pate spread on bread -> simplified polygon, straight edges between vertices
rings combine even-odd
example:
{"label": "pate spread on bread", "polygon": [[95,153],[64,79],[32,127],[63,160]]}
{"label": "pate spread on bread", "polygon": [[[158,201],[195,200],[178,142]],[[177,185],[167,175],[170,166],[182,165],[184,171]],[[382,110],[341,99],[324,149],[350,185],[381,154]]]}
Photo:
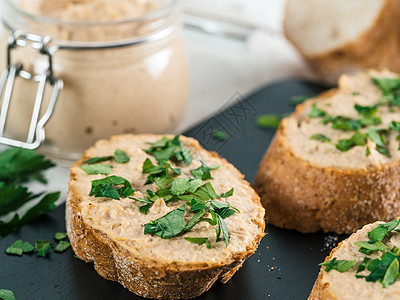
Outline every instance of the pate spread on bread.
{"label": "pate spread on bread", "polygon": [[[214,166],[211,171],[212,179],[203,180],[202,184],[211,183],[218,197],[213,200],[225,206],[231,213],[224,219],[226,231],[220,232],[221,237],[217,241],[216,234],[217,225],[213,225],[209,212],[204,215],[210,221],[197,223],[191,230],[181,232],[169,238],[162,238],[155,233],[158,229],[156,220],[180,209],[184,212],[184,220],[186,224],[194,217],[188,198],[171,201],[158,197],[149,202],[149,194],[155,193],[160,189],[156,183],[148,183],[149,174],[145,173],[143,165],[145,161],[155,166],[159,163],[152,154],[144,151],[150,147],[149,143],[157,143],[163,136],[153,135],[120,135],[107,140],[98,141],[95,146],[86,151],[83,157],[72,166],[66,215],[67,231],[73,250],[79,258],[87,262],[93,262],[98,273],[107,279],[117,281],[136,294],[151,298],[193,298],[208,290],[216,280],[227,281],[250,255],[254,253],[264,233],[264,210],[261,205],[258,196],[236,168],[216,154],[203,149],[196,140],[182,136],[178,139],[190,153],[193,159],[187,165],[182,162],[167,161],[171,168],[180,169],[180,175],[172,174],[173,179],[193,176],[192,170],[199,168],[203,165]],[[119,163],[111,159],[105,163],[112,166],[110,176],[116,176],[127,180],[134,191],[131,195],[120,196],[118,200],[105,197],[95,197],[92,183],[108,177],[100,174],[89,175],[82,169],[88,159],[99,157],[111,157],[117,148],[129,157],[129,162]],[[207,245],[188,242],[188,238],[207,238]],[[233,189],[228,195],[220,196]],[[153,233],[146,232],[150,227]],[[224,234],[229,233],[228,241]]]}
{"label": "pate spread on bread", "polygon": [[343,75],[340,80],[338,88],[324,93],[297,106],[295,114],[283,119],[273,140],[260,165],[254,185],[268,214],[268,219],[271,224],[281,227],[298,230],[302,232],[331,231],[338,233],[351,233],[366,224],[379,220],[387,221],[400,214],[400,180],[400,161],[399,140],[400,102],[397,94],[400,87],[400,81],[397,74],[386,72],[370,72],[351,76]]}

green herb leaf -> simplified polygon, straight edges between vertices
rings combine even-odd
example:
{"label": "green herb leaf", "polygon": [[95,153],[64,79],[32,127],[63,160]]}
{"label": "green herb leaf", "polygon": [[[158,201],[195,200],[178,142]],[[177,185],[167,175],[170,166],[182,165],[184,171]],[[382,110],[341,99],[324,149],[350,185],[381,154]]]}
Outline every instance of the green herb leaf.
{"label": "green herb leaf", "polygon": [[320,121],[324,124],[332,123],[332,128],[334,129],[346,131],[352,131],[359,130],[362,126],[362,125],[360,120],[355,120],[345,116],[328,116]]}
{"label": "green herb leaf", "polygon": [[83,164],[87,164],[91,165],[92,164],[96,164],[101,162],[108,161],[113,159],[113,156],[104,156],[102,157],[96,157],[88,159],[82,162]]}
{"label": "green herb leaf", "polygon": [[257,117],[256,123],[259,128],[268,128],[275,129],[279,127],[280,122],[282,119],[282,117],[276,114],[264,114]]}
{"label": "green herb leaf", "polygon": [[13,292],[11,290],[1,289],[0,290],[0,299],[5,300],[16,300],[16,299]]}
{"label": "green herb leaf", "polygon": [[55,203],[59,197],[60,193],[58,192],[48,194],[41,199],[38,203],[31,208],[24,214],[22,218],[16,213],[12,219],[8,222],[0,221],[0,237],[4,236],[16,230],[20,227],[36,219],[44,213],[53,209],[56,207]]}
{"label": "green herb leaf", "polygon": [[219,197],[216,193],[211,183],[209,182],[206,183],[198,188],[193,194],[203,201],[213,199],[215,199]]}
{"label": "green herb leaf", "polygon": [[118,163],[123,164],[129,162],[130,160],[129,156],[123,151],[120,149],[116,149],[114,153],[114,160]]}
{"label": "green herb leaf", "polygon": [[35,245],[35,247],[37,251],[37,256],[44,257],[48,256],[46,255],[52,252],[51,244],[50,241],[44,240],[36,240]]}
{"label": "green herb leaf", "polygon": [[371,241],[377,241],[382,242],[386,235],[393,230],[399,225],[400,221],[400,220],[395,219],[387,223],[381,224],[380,224],[374,229],[368,233],[368,236]]}
{"label": "green herb leaf", "polygon": [[399,276],[399,261],[398,259],[394,259],[386,271],[382,281],[382,285],[384,288],[392,284],[396,281]]}
{"label": "green herb leaf", "polygon": [[98,174],[100,174],[107,175],[111,173],[112,166],[111,165],[103,164],[90,164],[86,165],[83,165],[79,167],[89,175]]}
{"label": "green herb leaf", "polygon": [[66,241],[62,241],[62,239],[57,245],[54,250],[56,252],[57,252],[61,253],[65,251],[70,247],[70,243]]}
{"label": "green herb leaf", "polygon": [[344,272],[348,270],[354,266],[356,264],[357,260],[358,259],[350,261],[348,260],[337,260],[336,258],[332,258],[334,259],[318,264],[321,266],[325,266],[325,271],[328,272],[331,270],[335,270],[340,272]]}
{"label": "green herb leaf", "polygon": [[368,263],[371,259],[367,257],[365,257],[362,263],[359,265],[356,273],[357,273],[361,272],[365,270],[368,264]]}
{"label": "green herb leaf", "polygon": [[170,238],[180,234],[184,230],[185,226],[185,221],[184,217],[186,205],[185,204],[180,207],[172,211],[160,218],[149,223],[145,224],[144,230],[144,234],[148,234],[152,233],[164,239]]}
{"label": "green herb leaf", "polygon": [[51,161],[46,159],[43,155],[38,154],[33,150],[28,150],[20,148],[11,148],[0,153],[0,181],[5,183],[6,185],[26,182],[30,180],[36,180],[46,184],[46,179],[41,172],[54,166],[54,165]]}
{"label": "green herb leaf", "polygon": [[205,180],[212,179],[214,178],[211,175],[211,170],[219,168],[219,165],[215,166],[208,167],[202,160],[201,163],[202,164],[199,168],[190,170],[191,174],[197,179]]}
{"label": "green herb leaf", "polygon": [[376,150],[382,154],[388,156],[386,157],[390,157],[390,155],[387,149],[386,145],[386,141],[384,133],[384,130],[377,128],[373,127],[369,127],[367,130],[367,134],[369,139],[376,144]]}
{"label": "green herb leaf", "polygon": [[227,134],[225,132],[218,130],[213,130],[212,134],[213,138],[215,138],[223,141],[224,140],[227,138]]}
{"label": "green herb leaf", "polygon": [[[361,249],[365,250],[369,250],[367,252],[369,254],[370,252],[379,251],[384,251],[388,250],[388,247],[386,245],[379,241],[361,241],[353,243],[355,244],[355,245],[360,247],[361,248],[360,251],[361,253]],[[367,253],[366,252],[362,252],[365,253]]]}
{"label": "green herb leaf", "polygon": [[[111,176],[97,180],[93,180],[91,190],[88,196],[103,197],[111,198],[119,201],[120,196],[127,197],[134,193],[134,191],[129,181],[122,177],[113,175]],[[117,187],[121,185],[124,187]]]}
{"label": "green herb leaf", "polygon": [[[219,226],[222,232],[223,236],[226,246],[228,246],[230,238],[229,233],[227,226],[225,222],[221,216],[217,214],[217,218]],[[218,236],[217,239],[218,241]],[[218,235],[219,237],[219,234]]]}
{"label": "green herb leaf", "polygon": [[152,146],[149,148],[144,150],[145,152],[150,154],[154,156],[159,163],[162,164],[170,159],[176,162],[184,162],[185,166],[189,165],[192,160],[191,152],[184,146],[182,142],[179,141],[179,135],[177,135],[172,139],[170,139],[165,136],[160,140],[154,143],[148,143]]}
{"label": "green herb leaf", "polygon": [[331,139],[322,134],[315,134],[313,135],[312,135],[310,139],[315,140],[317,140],[323,142],[331,142]]}
{"label": "green herb leaf", "polygon": [[343,139],[339,140],[337,144],[336,143],[336,148],[342,151],[347,151],[354,147],[355,146],[362,146],[366,145],[366,140],[367,136],[359,131],[356,131],[350,139]]}
{"label": "green herb leaf", "polygon": [[66,238],[67,237],[67,233],[59,232],[58,232],[54,234],[54,239],[58,240],[62,240]]}
{"label": "green herb leaf", "polygon": [[209,245],[208,238],[206,237],[185,237],[187,238],[183,238],[187,241],[192,242],[190,243],[195,243],[199,245],[206,244],[207,248],[210,248],[210,243]]}
{"label": "green herb leaf", "polygon": [[[394,254],[390,252],[386,252],[386,253],[382,255],[381,259],[375,259],[370,261],[367,266],[367,270],[371,272],[365,279],[366,281],[370,282],[374,282],[379,281],[383,283],[383,280],[391,265],[394,260],[398,260],[397,256]],[[387,278],[385,284],[390,284],[388,283],[392,281],[394,273],[396,273],[396,266],[394,265],[387,276]]]}
{"label": "green herb leaf", "polygon": [[311,118],[317,118],[326,116],[326,112],[318,108],[316,103],[313,103],[311,107],[311,109],[308,115]]}
{"label": "green herb leaf", "polygon": [[202,180],[198,179],[194,179],[187,177],[181,177],[172,181],[171,187],[170,191],[172,195],[179,196],[187,192],[188,193],[193,193],[201,186],[202,182]]}
{"label": "green herb leaf", "polygon": [[0,182],[0,216],[5,215],[17,209],[27,203],[35,199],[41,195],[39,194],[33,194],[27,191],[29,190],[22,186],[16,186],[12,184],[7,186],[4,182]]}
{"label": "green herb leaf", "polygon": [[294,106],[302,103],[311,98],[315,97],[317,95],[309,95],[307,96],[294,96],[290,98],[290,104]]}
{"label": "green herb leaf", "polygon": [[366,150],[366,154],[364,154],[368,157],[369,156],[371,152],[370,153],[370,149],[367,145]]}
{"label": "green herb leaf", "polygon": [[234,192],[234,188],[231,188],[230,190],[226,192],[219,195],[219,197],[223,197],[224,198],[232,196]]}
{"label": "green herb leaf", "polygon": [[21,248],[19,248],[11,246],[7,248],[6,247],[5,253],[11,255],[15,255],[22,256],[23,252],[23,249]]}
{"label": "green herb leaf", "polygon": [[357,91],[352,91],[351,94],[352,96],[356,96],[361,95],[361,93]]}
{"label": "green herb leaf", "polygon": [[378,87],[382,92],[382,96],[380,100],[380,104],[386,104],[392,107],[393,106],[400,106],[400,96],[399,98],[400,90],[400,78],[394,78],[396,79],[388,78],[372,78],[372,80]]}

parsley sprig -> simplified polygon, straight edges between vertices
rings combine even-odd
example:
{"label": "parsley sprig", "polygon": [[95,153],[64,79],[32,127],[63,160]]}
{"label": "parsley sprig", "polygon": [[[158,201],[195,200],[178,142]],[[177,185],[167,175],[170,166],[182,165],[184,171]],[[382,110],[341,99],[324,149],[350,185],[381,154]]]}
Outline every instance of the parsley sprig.
{"label": "parsley sprig", "polygon": [[[43,193],[34,194],[29,192],[28,188],[22,185],[23,183],[34,180],[38,181],[42,183],[47,183],[42,171],[55,166],[52,162],[48,160],[42,155],[37,154],[32,150],[27,150],[19,148],[11,148],[0,153],[0,218],[12,214],[6,219],[0,219],[0,238],[16,230],[20,227],[34,220],[44,213],[55,208],[55,203],[59,197],[60,192],[50,193],[44,196]],[[22,215],[18,211],[22,206],[33,202],[37,202],[33,206]]]}

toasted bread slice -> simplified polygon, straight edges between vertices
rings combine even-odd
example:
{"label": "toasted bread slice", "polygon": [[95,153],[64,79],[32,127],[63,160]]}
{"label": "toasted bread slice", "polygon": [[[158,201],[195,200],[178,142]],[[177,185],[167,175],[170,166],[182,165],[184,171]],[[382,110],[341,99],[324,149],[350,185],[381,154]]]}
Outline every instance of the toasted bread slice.
{"label": "toasted bread slice", "polygon": [[[378,118],[382,123],[368,126],[362,126],[358,131],[362,135],[362,145],[354,145],[346,149],[339,150],[336,145],[342,143],[346,146],[345,140],[350,140],[357,131],[333,128],[334,124],[340,128],[340,122],[327,122],[325,121],[341,115],[357,123],[361,117],[355,108],[356,104],[366,108],[376,105],[382,97],[382,91],[371,81],[374,77],[397,78],[398,75],[388,72],[370,72],[352,76],[341,76],[338,88],[329,91],[298,106],[295,113],[283,119],[268,150],[261,163],[253,186],[259,194],[268,214],[268,221],[275,226],[306,232],[314,232],[320,230],[342,233],[351,233],[364,225],[377,220],[388,220],[400,214],[400,183],[398,179],[400,174],[400,156],[398,136],[399,132],[387,129],[390,121],[400,121],[400,107],[384,105],[376,106],[377,113],[372,118]],[[364,135],[374,128],[383,136],[387,155],[380,153],[384,151],[369,137]],[[322,135],[331,140],[327,141],[315,140],[315,135]],[[311,111],[326,115],[318,117],[310,117]]]}
{"label": "toasted bread slice", "polygon": [[400,50],[399,36],[400,28],[400,2],[391,0],[355,0],[351,1],[343,0],[336,1],[324,0],[288,0],[284,20],[284,31],[286,36],[300,52],[321,80],[334,85],[342,73],[354,73],[371,68],[379,69],[388,68],[396,72],[400,72],[400,59],[397,54]]}
{"label": "toasted bread slice", "polygon": [[[137,199],[144,198],[148,189],[154,192],[158,189],[155,183],[145,185],[148,174],[142,174],[142,163],[148,158],[156,165],[156,158],[142,150],[149,148],[148,142],[157,142],[161,137],[157,135],[120,135],[107,140],[98,141],[95,146],[86,151],[83,157],[72,166],[66,213],[67,231],[73,250],[79,258],[87,262],[93,262],[97,272],[106,279],[120,282],[123,286],[138,295],[150,298],[177,299],[194,298],[208,290],[216,280],[228,281],[250,255],[254,253],[264,233],[265,224],[264,217],[265,213],[258,196],[236,168],[213,152],[204,150],[195,139],[180,136],[180,140],[193,156],[193,161],[187,166],[170,161],[172,167],[180,168],[182,177],[192,177],[190,170],[201,167],[201,161],[209,166],[218,164],[219,168],[211,171],[213,178],[203,182],[211,182],[217,195],[234,188],[234,194],[226,198],[218,198],[214,200],[224,203],[228,202],[240,211],[224,219],[230,236],[228,247],[223,240],[216,242],[215,226],[203,221],[189,231],[168,239],[163,239],[153,234],[144,234],[144,225],[165,215],[175,209],[183,205],[185,201],[166,202],[161,198],[155,201],[146,214],[140,212],[140,207],[144,204],[128,197],[115,200],[109,198],[89,196],[92,181],[106,177],[105,175],[88,175],[79,167],[89,158],[113,155],[115,149],[122,149],[129,157],[131,161],[121,164],[111,161],[106,163],[112,165],[112,174],[127,179],[135,190],[133,197]],[[210,245],[209,250],[205,244],[200,245],[184,240],[188,237],[207,237]],[[193,215],[186,205],[185,216],[186,223]]]}
{"label": "toasted bread slice", "polygon": [[393,246],[400,247],[400,233],[394,232],[384,239],[384,244],[388,245],[388,250],[372,252],[368,255],[364,254],[359,251],[360,247],[354,244],[357,242],[369,240],[368,233],[384,222],[376,222],[371,224],[366,225],[348,238],[340,243],[337,247],[333,249],[328,257],[325,258],[325,263],[334,259],[352,261],[357,260],[353,267],[346,271],[340,272],[334,269],[327,272],[325,266],[322,266],[319,274],[308,299],[311,300],[352,300],[356,299],[371,300],[393,300],[400,299],[400,281],[398,280],[391,284],[383,288],[381,281],[368,281],[363,278],[357,278],[356,275],[361,276],[367,276],[371,273],[368,269],[356,273],[366,257],[371,260],[376,259],[380,259],[385,252],[393,249]]}

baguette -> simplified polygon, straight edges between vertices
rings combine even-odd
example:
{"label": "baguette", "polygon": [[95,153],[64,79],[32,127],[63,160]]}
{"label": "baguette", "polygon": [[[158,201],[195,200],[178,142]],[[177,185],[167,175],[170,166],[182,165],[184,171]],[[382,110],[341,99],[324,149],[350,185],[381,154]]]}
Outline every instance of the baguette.
{"label": "baguette", "polygon": [[[122,164],[112,161],[107,163],[112,164],[112,174],[126,178],[132,185],[135,191],[132,195],[135,199],[144,198],[147,190],[157,191],[155,183],[145,185],[147,174],[142,174],[142,165],[146,158],[157,164],[153,156],[142,149],[150,148],[148,144],[156,142],[162,136],[152,135],[119,135],[107,140],[100,140],[91,148],[71,168],[66,214],[67,232],[74,252],[83,261],[93,263],[96,270],[101,276],[109,280],[117,281],[134,293],[147,298],[166,299],[183,299],[196,297],[209,289],[217,279],[227,282],[250,255],[254,253],[264,233],[265,224],[264,219],[265,212],[260,203],[259,197],[236,168],[213,152],[204,150],[195,139],[180,136],[180,141],[192,153],[193,161],[187,166],[170,162],[173,168],[181,168],[181,176],[192,176],[189,171],[200,166],[202,161],[209,166],[219,164],[219,168],[211,171],[214,178],[210,180],[218,195],[234,187],[234,194],[225,199],[219,198],[215,200],[224,203],[228,202],[240,211],[225,219],[230,237],[227,247],[223,240],[217,242],[215,236],[215,227],[206,222],[201,222],[188,232],[168,239],[163,239],[153,234],[144,234],[144,225],[163,216],[182,205],[185,201],[166,202],[161,198],[155,201],[146,215],[138,210],[143,204],[128,197],[117,200],[101,197],[88,196],[91,189],[91,181],[106,177],[102,175],[88,175],[80,168],[88,158],[110,156],[117,149],[123,150],[130,158],[129,162]],[[203,245],[187,242],[186,237],[208,237],[210,249]],[[187,206],[185,213],[186,223],[193,215]]]}
{"label": "baguette", "polygon": [[297,49],[305,59],[321,81],[331,84],[335,84],[340,75],[344,73],[353,74],[363,70],[372,68],[379,69],[388,68],[395,72],[400,72],[400,59],[398,55],[400,48],[399,36],[400,28],[400,2],[395,0],[338,0],[334,1],[326,0],[288,0],[284,20],[284,31],[287,38]]}
{"label": "baguette", "polygon": [[[381,258],[385,251],[377,251],[367,255],[359,251],[360,247],[354,244],[357,242],[369,240],[368,233],[384,222],[374,222],[376,223],[366,225],[348,238],[340,243],[337,247],[333,249],[328,257],[326,257],[325,262],[335,259],[340,260],[357,261],[353,267],[346,271],[340,272],[334,269],[327,272],[325,266],[322,266],[316,281],[310,294],[308,300],[353,300],[357,299],[370,300],[393,300],[400,299],[400,284],[399,280],[383,288],[381,281],[366,281],[365,278],[357,278],[356,275],[363,276],[368,276],[371,272],[367,269],[357,273],[358,268],[365,258],[372,260]],[[384,239],[384,243],[389,247],[388,251],[392,250],[393,246],[400,247],[400,234],[396,232],[392,232]]]}
{"label": "baguette", "polygon": [[[382,72],[369,71],[369,73],[361,73],[356,76],[341,76],[338,88],[324,93],[297,106],[294,114],[282,120],[270,146],[263,158],[254,182],[254,187],[268,213],[269,222],[276,226],[306,232],[315,232],[321,229],[326,232],[351,233],[366,224],[379,220],[387,221],[400,214],[400,180],[400,157],[398,132],[394,130],[387,130],[390,121],[400,121],[400,107],[384,105],[376,106],[376,116],[382,124],[364,126],[358,130],[341,130],[333,128],[333,122],[321,123],[327,120],[341,115],[357,122],[361,117],[355,109],[356,104],[369,108],[377,104],[383,96],[381,90],[372,82],[372,78],[395,78],[399,76],[388,71]],[[339,150],[338,145],[352,139],[356,132],[362,135],[362,145],[354,145],[346,149]],[[382,154],[383,150],[377,146],[368,134],[369,130],[379,132],[378,137],[383,135],[384,150],[388,151],[388,155]],[[313,109],[326,114],[324,117],[309,117]],[[329,139],[324,141],[313,139],[317,135],[322,135]]]}

